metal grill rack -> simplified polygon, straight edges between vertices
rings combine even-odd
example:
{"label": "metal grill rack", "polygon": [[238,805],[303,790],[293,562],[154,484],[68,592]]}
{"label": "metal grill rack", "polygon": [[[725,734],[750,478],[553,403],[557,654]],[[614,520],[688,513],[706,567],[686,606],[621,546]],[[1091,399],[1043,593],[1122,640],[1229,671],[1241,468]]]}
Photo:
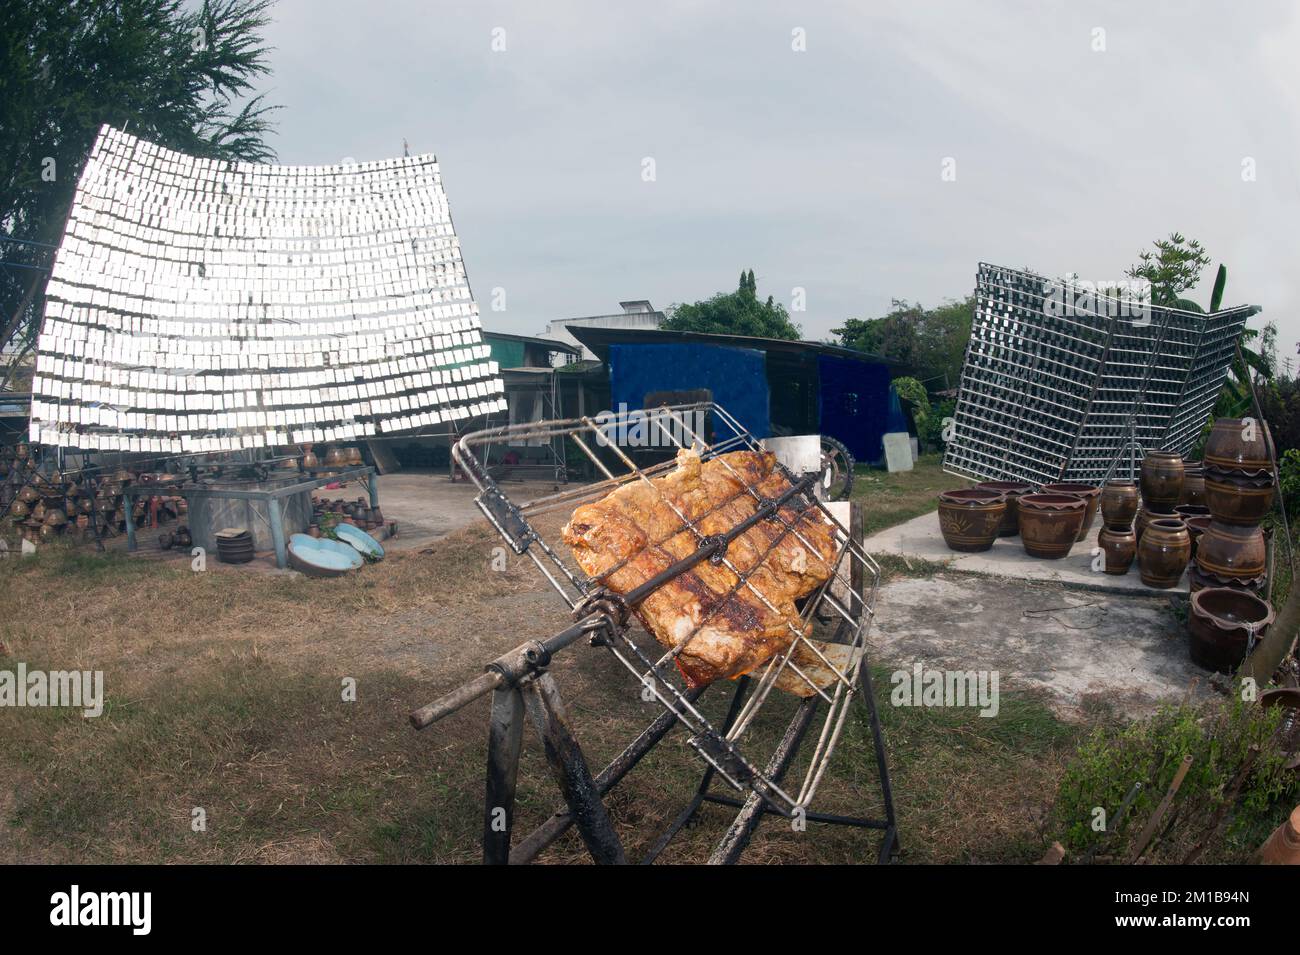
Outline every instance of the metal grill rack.
{"label": "metal grill rack", "polygon": [[[1149,304],[1137,310],[1132,300],[1050,280],[1032,273],[981,263],[978,273],[975,314],[961,379],[952,438],[947,445],[943,467],[949,472],[979,479],[1018,479],[1037,484],[1059,481],[1100,482],[1128,451],[1136,452],[1118,466],[1130,478],[1143,449],[1162,449],[1188,453],[1213,405],[1252,307],[1243,306],[1207,314]],[[1068,308],[1048,307],[1048,298],[1062,293]]]}
{"label": "metal grill rack", "polygon": [[[529,557],[572,611],[574,625],[544,641],[529,641],[489,664],[484,675],[411,714],[418,730],[492,692],[484,834],[484,862],[529,861],[571,824],[576,824],[592,857],[601,863],[627,861],[600,799],[677,724],[686,728],[688,743],[708,767],[696,794],[670,827],[657,840],[646,861],[653,861],[705,801],[740,809],[712,861],[735,862],[766,814],[882,830],[881,862],[898,853],[898,841],[886,755],[864,650],[881,573],[878,564],[859,546],[859,538],[815,494],[816,475],[797,476],[776,465],[790,487],[774,499],[766,498],[720,456],[727,452],[763,448],[723,407],[707,402],[613,415],[492,428],[464,436],[453,449],[454,460],[481,488],[476,504],[515,553]],[[813,510],[832,523],[837,546],[830,578],[802,602],[798,623],[789,621],[790,645],[752,673],[738,679],[724,719],[712,722],[697,703],[708,687],[687,687],[675,660],[703,624],[670,651],[631,624],[638,605],[659,588],[707,559],[730,569],[737,582],[712,611],[744,589],[775,613],[776,609],[750,577],[763,561],[742,572],[728,557],[728,545],[762,520],[781,527],[772,548],[793,536],[816,553],[799,528]],[[629,482],[646,482],[677,515],[681,522],[665,540],[687,530],[696,536],[697,549],[620,596],[588,576],[537,531],[530,518],[597,500]],[[555,655],[583,638],[610,651],[634,678],[629,689],[638,701],[658,701],[663,713],[603,772],[593,777],[565,717],[556,682],[546,668]],[[660,446],[695,449],[703,460],[719,459],[755,503],[752,513],[721,534],[705,535],[651,480],[675,467],[672,460],[641,467],[612,439],[634,420],[637,427],[656,429]],[[506,439],[559,437],[590,459],[605,479],[515,506],[489,476],[483,458],[489,445]],[[869,718],[885,812],[882,820],[812,812],[809,807],[840,740],[855,699],[863,703]],[[511,849],[515,777],[525,713],[539,735],[566,804],[546,824]],[[775,689],[800,697],[792,720],[770,752],[757,728]],[[716,777],[738,794],[729,796],[710,789]],[[816,739],[811,753],[800,759],[801,745],[812,734]],[[712,417],[714,441],[706,445],[703,422]]]}

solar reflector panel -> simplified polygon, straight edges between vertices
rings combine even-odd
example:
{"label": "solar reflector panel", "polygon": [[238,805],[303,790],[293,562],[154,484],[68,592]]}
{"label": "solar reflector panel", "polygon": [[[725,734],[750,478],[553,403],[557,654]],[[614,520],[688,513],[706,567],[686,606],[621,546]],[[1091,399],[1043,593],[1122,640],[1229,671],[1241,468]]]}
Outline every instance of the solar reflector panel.
{"label": "solar reflector panel", "polygon": [[168,150],[105,126],[84,168],[47,289],[32,389],[31,439],[46,444],[87,449],[173,453],[216,451],[359,438],[422,428],[504,410],[503,384],[485,343],[435,157],[428,155],[331,166],[282,166],[204,159]]}

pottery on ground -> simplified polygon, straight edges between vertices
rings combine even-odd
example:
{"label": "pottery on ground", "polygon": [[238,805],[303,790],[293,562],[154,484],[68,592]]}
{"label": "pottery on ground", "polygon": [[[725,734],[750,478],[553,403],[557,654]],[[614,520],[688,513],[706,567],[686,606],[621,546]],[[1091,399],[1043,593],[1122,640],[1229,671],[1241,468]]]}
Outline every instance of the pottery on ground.
{"label": "pottery on ground", "polygon": [[1084,520],[1076,539],[1081,542],[1088,536],[1098,509],[1101,488],[1088,484],[1069,482],[1058,482],[1044,485],[1041,489],[1042,493],[1051,494],[1073,494],[1082,497],[1087,504]]}
{"label": "pottery on ground", "polygon": [[1259,850],[1259,864],[1270,865],[1284,864],[1291,865],[1300,865],[1300,806],[1299,804],[1264,843]]}
{"label": "pottery on ground", "polygon": [[1100,493],[1100,508],[1104,524],[1113,529],[1130,528],[1135,518],[1139,503],[1137,487],[1135,481],[1124,479],[1115,479],[1106,482]]}
{"label": "pottery on ground", "polygon": [[1214,519],[1202,534],[1198,542],[1197,565],[1203,573],[1216,575],[1223,578],[1246,579],[1259,577],[1265,573],[1266,561],[1266,542],[1262,531],[1258,526],[1252,527],[1224,523]]}
{"label": "pottery on ground", "polygon": [[1028,482],[1012,481],[988,481],[975,484],[976,489],[997,491],[1003,495],[1007,502],[1007,508],[998,533],[999,537],[1015,536],[1019,533],[1018,526],[1018,509],[1016,503],[1019,497],[1024,494],[1033,492],[1034,486]]}
{"label": "pottery on ground", "polygon": [[1024,550],[1031,556],[1049,559],[1065,558],[1077,539],[1088,507],[1086,500],[1078,495],[1036,493],[1021,496],[1018,500],[1020,535]]}
{"label": "pottery on ground", "polygon": [[1258,524],[1271,510],[1274,498],[1274,487],[1271,477],[1254,479],[1236,478],[1216,469],[1210,469],[1205,476],[1205,492],[1207,507],[1216,520],[1229,524],[1248,525]]}
{"label": "pottery on ground", "polygon": [[967,488],[939,493],[939,524],[946,544],[952,550],[966,552],[979,552],[989,550],[998,534],[1008,506],[1005,498],[1000,492],[975,488]]}
{"label": "pottery on ground", "polygon": [[1251,470],[1270,469],[1274,468],[1275,454],[1270,431],[1265,422],[1251,418],[1220,418],[1215,420],[1205,444],[1203,457],[1206,468],[1246,469]]}
{"label": "pottery on ground", "polygon": [[1142,582],[1150,587],[1166,589],[1176,586],[1184,572],[1190,559],[1191,549],[1190,535],[1182,519],[1160,518],[1150,522],[1146,527],[1139,545],[1137,558]]}
{"label": "pottery on ground", "polygon": [[1227,588],[1205,588],[1191,596],[1188,624],[1190,657],[1198,665],[1221,672],[1231,672],[1245,659],[1252,641],[1260,639],[1274,620],[1274,611],[1269,603],[1243,591]]}
{"label": "pottery on ground", "polygon": [[1136,537],[1131,527],[1116,528],[1104,525],[1098,535],[1097,542],[1104,556],[1103,571],[1108,574],[1122,575],[1127,573],[1135,558],[1137,547]]}
{"label": "pottery on ground", "polygon": [[1181,456],[1174,452],[1156,451],[1147,454],[1142,463],[1140,471],[1141,494],[1144,506],[1151,510],[1164,513],[1171,512],[1180,501],[1185,471]]}

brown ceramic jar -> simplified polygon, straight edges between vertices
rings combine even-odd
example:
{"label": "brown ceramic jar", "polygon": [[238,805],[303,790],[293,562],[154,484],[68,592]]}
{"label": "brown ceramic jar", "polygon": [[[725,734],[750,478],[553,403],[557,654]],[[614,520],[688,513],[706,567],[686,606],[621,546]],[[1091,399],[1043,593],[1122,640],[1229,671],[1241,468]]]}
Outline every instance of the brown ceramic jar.
{"label": "brown ceramic jar", "polygon": [[1191,516],[1183,518],[1185,525],[1187,526],[1192,545],[1191,558],[1194,562],[1197,554],[1199,539],[1213,519],[1208,516]]}
{"label": "brown ceramic jar", "polygon": [[1097,512],[1101,489],[1096,486],[1081,483],[1067,482],[1059,482],[1043,485],[1041,491],[1045,494],[1071,494],[1079,496],[1084,499],[1087,505],[1083,522],[1076,539],[1080,541],[1085,540],[1088,535]]}
{"label": "brown ceramic jar", "polygon": [[1150,587],[1164,589],[1175,587],[1183,575],[1190,558],[1191,548],[1190,537],[1184,524],[1180,519],[1162,518],[1151,521],[1147,526],[1138,547],[1138,563],[1142,582]]}
{"label": "brown ceramic jar", "polygon": [[940,528],[947,546],[952,550],[966,552],[980,552],[990,549],[999,532],[1008,505],[1003,495],[996,491],[972,488],[940,492],[938,509]]}
{"label": "brown ceramic jar", "polygon": [[1198,545],[1197,565],[1203,573],[1215,575],[1223,578],[1244,579],[1259,577],[1264,574],[1266,565],[1266,544],[1261,528],[1227,524],[1213,519],[1200,538]]}
{"label": "brown ceramic jar", "polygon": [[1097,541],[1104,557],[1103,569],[1106,574],[1122,575],[1127,573],[1136,555],[1137,544],[1135,535],[1131,527],[1116,528],[1104,525],[1098,535]]}
{"label": "brown ceramic jar", "polygon": [[1271,434],[1265,422],[1250,418],[1220,418],[1215,420],[1206,441],[1203,458],[1206,468],[1261,470],[1271,470],[1274,466],[1274,450]]}
{"label": "brown ceramic jar", "polygon": [[1221,672],[1232,672],[1245,659],[1252,639],[1259,640],[1274,621],[1274,611],[1268,603],[1246,592],[1227,588],[1204,588],[1191,595],[1188,623],[1190,657],[1200,666]]}
{"label": "brown ceramic jar", "polygon": [[1175,519],[1179,516],[1173,511],[1161,512],[1150,509],[1144,504],[1139,510],[1134,524],[1135,533],[1139,546],[1146,527],[1153,519]]}
{"label": "brown ceramic jar", "polygon": [[1115,479],[1106,482],[1100,493],[1100,508],[1104,524],[1112,529],[1131,528],[1138,508],[1138,491],[1134,481],[1125,479]]}
{"label": "brown ceramic jar", "polygon": [[1179,505],[1201,505],[1205,503],[1204,492],[1205,469],[1201,462],[1184,462],[1184,480]]}
{"label": "brown ceramic jar", "polygon": [[998,537],[1016,536],[1018,532],[1018,509],[1016,503],[1019,497],[1034,490],[1034,486],[1028,482],[1010,481],[989,481],[976,484],[975,488],[983,490],[991,490],[1002,494],[1007,502],[1007,508],[1000,527]]}
{"label": "brown ceramic jar", "polygon": [[1150,510],[1165,513],[1171,512],[1180,500],[1184,475],[1184,467],[1182,459],[1177,453],[1165,451],[1155,451],[1147,454],[1142,463],[1140,473],[1141,493],[1144,505]]}
{"label": "brown ceramic jar", "polygon": [[1258,524],[1271,510],[1274,498],[1274,488],[1271,476],[1266,478],[1254,478],[1234,477],[1217,469],[1210,469],[1205,476],[1205,495],[1208,508],[1216,520],[1226,523],[1247,526]]}
{"label": "brown ceramic jar", "polygon": [[1058,559],[1066,557],[1077,539],[1087,508],[1085,499],[1077,495],[1038,493],[1025,495],[1018,499],[1020,535],[1024,550],[1031,556],[1049,559]]}
{"label": "brown ceramic jar", "polygon": [[1252,578],[1227,578],[1214,574],[1208,574],[1201,570],[1198,564],[1193,563],[1189,569],[1189,590],[1192,594],[1204,588],[1225,587],[1250,592],[1263,599],[1267,599],[1267,576],[1263,575]]}

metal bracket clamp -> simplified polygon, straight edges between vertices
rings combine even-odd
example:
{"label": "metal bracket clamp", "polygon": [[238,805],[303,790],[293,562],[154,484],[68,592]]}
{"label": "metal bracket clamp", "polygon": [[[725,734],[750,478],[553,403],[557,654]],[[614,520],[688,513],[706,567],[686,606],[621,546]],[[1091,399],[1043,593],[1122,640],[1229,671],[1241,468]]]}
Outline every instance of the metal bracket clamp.
{"label": "metal bracket clamp", "polygon": [[517,686],[525,679],[544,671],[551,661],[552,653],[541,641],[530,640],[488,664],[484,670],[499,674],[504,681],[504,686],[513,687]]}
{"label": "metal bracket clamp", "polygon": [[576,604],[572,612],[573,617],[577,622],[593,616],[601,624],[593,628],[590,638],[590,645],[596,646],[606,645],[614,627],[625,628],[630,617],[630,609],[625,600],[619,595],[606,590],[600,590],[584,598]]}

